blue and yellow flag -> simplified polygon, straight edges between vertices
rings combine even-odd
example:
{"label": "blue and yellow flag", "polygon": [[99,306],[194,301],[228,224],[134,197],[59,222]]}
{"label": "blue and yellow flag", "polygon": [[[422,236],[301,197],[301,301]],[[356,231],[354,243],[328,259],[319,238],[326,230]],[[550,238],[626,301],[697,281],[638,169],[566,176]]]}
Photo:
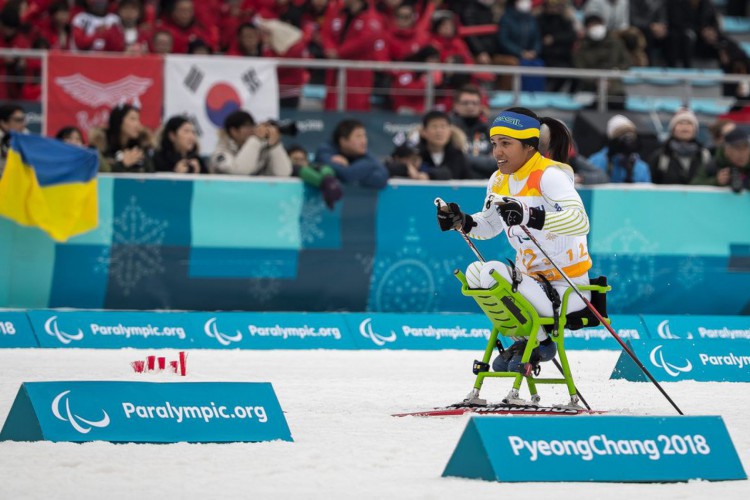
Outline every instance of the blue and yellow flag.
{"label": "blue and yellow flag", "polygon": [[65,241],[70,237],[95,229],[98,224],[98,206],[97,187],[98,155],[94,151],[45,137],[12,133],[5,169],[0,180],[0,214],[23,225],[37,227],[48,233],[56,241]]}

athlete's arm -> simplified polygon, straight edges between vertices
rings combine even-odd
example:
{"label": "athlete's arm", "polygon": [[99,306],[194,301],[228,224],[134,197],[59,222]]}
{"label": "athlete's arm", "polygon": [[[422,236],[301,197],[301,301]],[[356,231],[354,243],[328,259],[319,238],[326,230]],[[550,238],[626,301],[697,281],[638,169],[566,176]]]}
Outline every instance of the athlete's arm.
{"label": "athlete's arm", "polygon": [[589,220],[579,194],[575,189],[573,179],[559,167],[550,167],[545,170],[540,182],[540,190],[542,195],[549,204],[559,209],[555,211],[546,211],[543,229],[559,235],[586,235],[589,231]]}

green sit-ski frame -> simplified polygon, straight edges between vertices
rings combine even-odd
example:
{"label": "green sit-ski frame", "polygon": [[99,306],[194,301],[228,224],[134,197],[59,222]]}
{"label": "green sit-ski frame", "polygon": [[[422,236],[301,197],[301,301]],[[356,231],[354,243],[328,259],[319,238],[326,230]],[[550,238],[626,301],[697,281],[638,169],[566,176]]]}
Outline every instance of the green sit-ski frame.
{"label": "green sit-ski frame", "polygon": [[[555,323],[554,317],[540,317],[528,300],[519,293],[512,290],[512,285],[494,270],[490,273],[498,284],[489,289],[473,289],[468,287],[465,276],[459,269],[453,272],[462,285],[462,295],[473,297],[492,323],[492,330],[482,360],[485,368],[489,365],[491,357],[495,348],[498,335],[509,337],[522,337],[528,339],[522,358],[522,363],[527,363],[530,359],[533,349],[540,345],[536,335],[541,325],[551,329]],[[528,384],[533,403],[537,403],[540,399],[537,393],[536,384],[565,384],[571,397],[571,405],[577,405],[578,397],[564,346],[564,331],[567,321],[566,313],[568,302],[572,289],[568,288],[563,295],[556,329],[550,332],[551,338],[556,344],[564,378],[542,378],[526,377],[518,372],[496,372],[479,370],[472,390],[465,402],[476,404],[486,404],[486,400],[479,399],[479,395],[484,379],[488,377],[509,377],[514,379],[513,389],[509,395],[518,398],[518,391],[525,378]],[[590,285],[578,285],[578,290],[596,292],[603,294],[611,290],[611,286]],[[584,327],[590,325],[593,319],[578,318]],[[526,275],[524,279],[533,279]]]}

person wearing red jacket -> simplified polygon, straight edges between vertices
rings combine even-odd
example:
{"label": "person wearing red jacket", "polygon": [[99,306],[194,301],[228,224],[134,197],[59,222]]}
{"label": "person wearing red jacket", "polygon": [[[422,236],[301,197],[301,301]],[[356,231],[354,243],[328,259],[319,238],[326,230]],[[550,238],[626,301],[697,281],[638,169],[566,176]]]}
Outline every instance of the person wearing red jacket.
{"label": "person wearing red jacket", "polygon": [[[339,10],[338,0],[306,0],[302,6],[303,12],[301,22],[301,28],[306,36],[309,40],[307,48],[311,58],[318,59],[324,59],[326,58],[322,40],[322,28],[327,19],[333,18]],[[309,72],[310,82],[317,84],[323,84],[325,80],[325,71],[321,69],[311,69]]]}
{"label": "person wearing red jacket", "polygon": [[[18,82],[18,78],[28,77],[28,68],[30,60],[17,57],[6,56],[0,64],[0,99],[18,99],[22,97],[22,89],[30,82]],[[17,6],[9,4],[0,9],[0,48],[9,48],[26,49],[31,48],[31,42],[21,31],[21,22]]]}
{"label": "person wearing red jacket", "polygon": [[113,26],[120,22],[116,14],[108,12],[108,2],[105,0],[86,0],[85,4],[86,10],[74,15],[71,22],[73,43],[71,49],[76,50],[103,51],[107,50],[108,30]]}
{"label": "person wearing red jacket", "polygon": [[[322,39],[326,57],[330,59],[353,60],[377,60],[383,57],[385,46],[382,42],[383,30],[382,25],[376,13],[372,11],[364,0],[342,0],[343,9],[325,22],[322,32]],[[370,98],[374,77],[373,70],[346,70],[346,109],[350,111],[370,111]],[[337,69],[326,71],[326,82],[327,92],[325,100],[325,110],[337,109]]]}
{"label": "person wearing red jacket", "polygon": [[[304,36],[300,30],[278,20],[260,20],[260,26],[248,22],[241,25],[237,32],[236,39],[226,54],[251,57],[292,58],[305,58],[310,57],[306,47],[309,39]],[[281,107],[297,107],[302,93],[302,88],[309,78],[305,69],[298,67],[278,67],[277,74]]]}
{"label": "person wearing red jacket", "polygon": [[455,14],[449,11],[442,10],[434,13],[432,17],[432,43],[439,50],[441,62],[448,63],[474,64],[474,60],[468,46],[458,34],[457,28],[458,22]]}
{"label": "person wearing red jacket", "polygon": [[[302,94],[302,89],[309,80],[309,74],[303,67],[280,67],[277,69],[280,103],[281,107],[297,108]],[[309,37],[302,35],[299,40],[283,52],[276,48],[273,40],[274,34],[268,32],[265,36],[271,40],[265,49],[264,55],[268,57],[291,58],[298,58],[305,59],[311,57],[308,49]],[[272,28],[262,28],[265,30]]]}
{"label": "person wearing red jacket", "polygon": [[63,0],[56,2],[50,6],[47,16],[41,19],[38,24],[38,37],[44,40],[50,49],[69,50],[72,44],[71,29],[71,11],[67,2]]}
{"label": "person wearing red jacket", "polygon": [[227,53],[237,47],[237,34],[241,25],[250,21],[252,17],[255,13],[253,9],[244,9],[240,0],[235,1],[223,2],[220,7],[216,26],[219,32],[219,48],[221,52]]}
{"label": "person wearing red jacket", "polygon": [[[400,70],[391,72],[391,102],[393,110],[400,113],[409,113],[422,114],[426,111],[425,106],[425,94],[429,75],[423,71]],[[439,63],[439,53],[433,45],[428,45],[406,58],[405,61],[416,62]],[[442,72],[434,71],[431,76],[434,88],[439,87],[442,83]]]}
{"label": "person wearing red jacket", "polygon": [[422,48],[431,43],[431,37],[428,26],[421,22],[417,23],[418,17],[412,4],[404,3],[397,7],[389,23],[391,27],[387,32],[386,37],[389,59],[393,61],[402,61],[414,54]]}
{"label": "person wearing red jacket", "polygon": [[218,33],[213,33],[207,29],[196,19],[193,0],[175,0],[166,16],[156,22],[155,31],[169,31],[173,39],[172,53],[184,54],[188,53],[189,45],[191,41],[200,38],[215,52],[218,40]]}
{"label": "person wearing red jacket", "polygon": [[148,52],[148,33],[138,25],[143,17],[143,6],[141,0],[120,0],[117,9],[117,15],[120,22],[110,28],[107,33],[107,50],[121,52],[126,52],[130,54],[142,54]]}

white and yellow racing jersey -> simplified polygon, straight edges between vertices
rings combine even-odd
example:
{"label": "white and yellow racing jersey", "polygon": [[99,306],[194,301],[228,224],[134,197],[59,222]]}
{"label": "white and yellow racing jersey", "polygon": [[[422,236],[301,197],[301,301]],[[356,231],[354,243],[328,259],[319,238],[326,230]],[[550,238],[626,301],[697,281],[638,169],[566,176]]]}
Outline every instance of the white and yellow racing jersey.
{"label": "white and yellow racing jersey", "polygon": [[586,236],[589,231],[589,221],[581,199],[575,188],[572,168],[568,165],[548,159],[536,153],[523,167],[509,175],[496,171],[488,181],[487,194],[482,211],[471,215],[477,225],[467,234],[472,238],[487,239],[497,236],[501,231],[505,232],[510,243],[516,251],[516,265],[522,273],[533,275],[544,275],[549,281],[562,280],[561,276],[522,230],[515,226],[506,226],[494,203],[506,195],[520,200],[528,206],[543,209],[545,213],[544,227],[540,230],[529,228],[531,233],[547,253],[570,279],[585,275],[592,265],[588,249]]}

